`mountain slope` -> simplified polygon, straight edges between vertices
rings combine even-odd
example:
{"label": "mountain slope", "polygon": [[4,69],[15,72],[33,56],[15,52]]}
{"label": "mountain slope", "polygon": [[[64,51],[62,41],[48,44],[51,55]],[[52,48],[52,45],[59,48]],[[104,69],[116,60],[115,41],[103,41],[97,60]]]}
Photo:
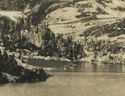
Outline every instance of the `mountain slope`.
{"label": "mountain slope", "polygon": [[[65,37],[72,36],[74,41],[79,41],[85,45],[87,45],[84,43],[88,43],[88,45],[85,50],[89,53],[91,49],[93,55],[96,48],[93,46],[97,46],[98,42],[103,44],[103,39],[105,43],[109,43],[106,41],[108,41],[112,42],[117,41],[114,45],[118,46],[114,48],[116,51],[117,47],[119,48],[119,41],[123,43],[125,42],[124,37],[125,26],[124,25],[125,21],[124,20],[125,16],[124,9],[125,1],[123,0],[69,0],[71,1],[65,0],[35,0],[37,1],[31,0],[33,1],[24,1],[18,2],[19,4],[23,4],[24,8],[18,8],[18,6],[15,6],[15,8],[11,8],[12,5],[16,5],[13,2],[8,9],[5,8],[4,10],[8,10],[12,11],[13,10],[17,10],[23,14],[23,20],[28,23],[24,24],[25,31],[21,30],[24,31],[24,35],[30,36],[31,42],[32,40],[34,44],[39,41],[41,41],[41,33],[42,33],[45,27],[45,24],[57,37],[59,33],[65,35]],[[104,48],[107,52],[112,52],[111,48],[110,43],[108,47]],[[5,5],[8,5],[7,1],[4,1]],[[101,45],[100,50],[103,49]],[[122,46],[125,44],[121,44],[120,46]],[[18,0],[13,1],[17,2]],[[29,26],[26,29],[25,27]],[[37,38],[38,39],[33,39],[33,38]],[[40,47],[41,42],[39,44]],[[106,46],[105,44],[103,47]],[[92,44],[91,42],[92,39]]]}

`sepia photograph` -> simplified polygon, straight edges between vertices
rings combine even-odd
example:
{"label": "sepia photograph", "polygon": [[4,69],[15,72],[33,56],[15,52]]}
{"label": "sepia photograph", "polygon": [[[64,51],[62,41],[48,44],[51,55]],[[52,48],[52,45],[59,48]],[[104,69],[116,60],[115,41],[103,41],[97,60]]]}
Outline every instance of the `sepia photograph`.
{"label": "sepia photograph", "polygon": [[0,96],[125,96],[125,30],[125,0],[0,0]]}

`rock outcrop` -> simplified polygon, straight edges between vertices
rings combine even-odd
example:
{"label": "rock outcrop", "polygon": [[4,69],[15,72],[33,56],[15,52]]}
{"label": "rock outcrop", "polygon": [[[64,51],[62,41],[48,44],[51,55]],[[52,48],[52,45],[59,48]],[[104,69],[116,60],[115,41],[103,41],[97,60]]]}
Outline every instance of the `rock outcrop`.
{"label": "rock outcrop", "polygon": [[4,84],[2,83],[15,82],[20,83],[24,82],[22,83],[28,82],[26,83],[31,82],[33,82],[46,81],[49,76],[50,76],[52,75],[48,75],[42,68],[38,67],[30,66],[32,65],[22,63],[20,60],[16,59],[15,59],[14,55],[8,56],[6,52],[3,53],[5,54],[0,54],[0,62],[1,60],[0,65],[0,83]]}

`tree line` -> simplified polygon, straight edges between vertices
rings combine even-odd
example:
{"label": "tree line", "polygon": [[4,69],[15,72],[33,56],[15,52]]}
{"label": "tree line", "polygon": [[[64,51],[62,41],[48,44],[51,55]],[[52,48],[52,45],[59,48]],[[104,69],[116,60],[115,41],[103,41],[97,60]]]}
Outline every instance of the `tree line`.
{"label": "tree line", "polygon": [[66,37],[62,34],[55,35],[49,28],[45,28],[45,29],[42,34],[42,42],[40,50],[39,54],[40,53],[41,55],[48,56],[54,56],[61,57],[65,57],[72,60],[77,60],[82,58],[84,54],[83,47],[83,45],[79,42],[73,41],[73,37],[71,36]]}

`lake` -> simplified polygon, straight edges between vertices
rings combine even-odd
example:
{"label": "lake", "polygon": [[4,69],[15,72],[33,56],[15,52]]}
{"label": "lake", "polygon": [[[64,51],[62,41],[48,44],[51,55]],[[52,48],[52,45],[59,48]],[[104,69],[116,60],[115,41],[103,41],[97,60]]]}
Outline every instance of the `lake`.
{"label": "lake", "polygon": [[48,69],[52,72],[86,72],[84,73],[92,72],[97,73],[95,72],[99,73],[97,72],[110,73],[125,73],[125,65],[119,64],[110,64],[112,63],[108,64],[104,64],[92,63],[94,64],[90,63],[77,61],[72,62],[64,61],[59,62],[61,61],[49,60],[33,59],[29,59],[26,63],[30,64],[34,66],[39,66],[45,68],[45,70]]}
{"label": "lake", "polygon": [[0,96],[125,96],[125,80],[124,65],[112,64],[104,64],[100,65],[92,64],[86,64],[82,63],[77,66],[74,64],[69,65],[71,66],[67,66],[67,64],[52,65],[44,66],[47,70],[54,73],[54,76],[50,78],[45,82],[33,83],[27,84],[29,83],[21,84],[11,84],[1,85],[0,88]]}
{"label": "lake", "polygon": [[123,73],[90,73],[76,72],[78,73],[72,72],[54,72],[55,76],[51,78],[50,78],[45,82],[36,83],[30,84],[8,84],[0,86],[0,96],[125,96],[125,74]]}

